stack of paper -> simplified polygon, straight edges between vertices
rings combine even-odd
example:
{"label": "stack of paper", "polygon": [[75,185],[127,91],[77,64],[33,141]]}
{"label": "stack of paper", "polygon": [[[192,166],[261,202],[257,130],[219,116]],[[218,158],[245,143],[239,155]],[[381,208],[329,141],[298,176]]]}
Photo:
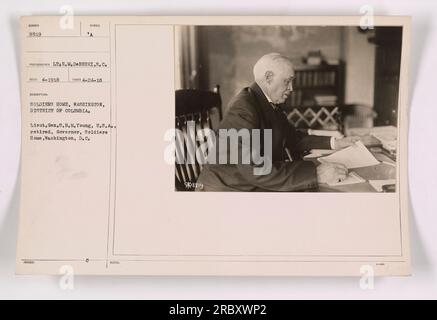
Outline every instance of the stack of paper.
{"label": "stack of paper", "polygon": [[324,157],[319,158],[320,163],[321,162],[340,163],[344,165],[349,169],[370,166],[379,164],[379,162],[368,150],[361,141],[357,141],[355,144],[332,154]]}
{"label": "stack of paper", "polygon": [[379,140],[380,140],[384,148],[388,150],[388,151],[395,152],[397,148],[397,130],[395,127],[391,126],[386,126],[388,127],[383,127],[379,130],[375,131],[372,132],[372,135]]}

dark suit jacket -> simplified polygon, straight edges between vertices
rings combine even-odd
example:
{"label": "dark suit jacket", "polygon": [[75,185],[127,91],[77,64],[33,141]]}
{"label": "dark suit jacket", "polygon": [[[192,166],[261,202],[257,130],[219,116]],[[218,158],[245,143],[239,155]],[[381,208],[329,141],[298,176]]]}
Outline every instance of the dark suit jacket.
{"label": "dark suit jacket", "polygon": [[[258,84],[254,83],[249,87],[245,88],[230,102],[228,110],[218,128],[223,129],[272,129],[272,169],[269,175],[253,175],[253,165],[247,164],[208,164],[204,166],[198,180],[203,186],[203,191],[302,191],[317,190],[316,168],[313,162],[300,160],[303,152],[312,149],[330,149],[330,137],[311,136],[297,131],[286,119],[282,111],[276,111],[268,101]],[[288,148],[292,156],[293,161],[286,163],[287,155],[284,147]]]}

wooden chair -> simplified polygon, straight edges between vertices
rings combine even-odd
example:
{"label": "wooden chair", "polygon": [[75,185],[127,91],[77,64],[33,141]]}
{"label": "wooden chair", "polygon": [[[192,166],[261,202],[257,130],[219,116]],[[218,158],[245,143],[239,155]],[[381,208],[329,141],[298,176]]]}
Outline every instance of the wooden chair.
{"label": "wooden chair", "polygon": [[[187,121],[194,121],[196,130],[203,129],[209,129],[216,130],[220,121],[222,120],[222,101],[218,84],[213,91],[206,91],[194,89],[184,89],[175,91],[176,105],[176,111],[175,128],[181,130],[186,137],[187,132]],[[182,164],[175,163],[175,187],[177,191],[195,191],[194,186],[202,169],[202,165],[195,158],[195,164],[190,164],[186,163]],[[184,143],[184,150],[179,150],[176,143],[177,152],[183,152],[186,158],[187,152],[186,146]],[[201,142],[196,142],[198,148]]]}

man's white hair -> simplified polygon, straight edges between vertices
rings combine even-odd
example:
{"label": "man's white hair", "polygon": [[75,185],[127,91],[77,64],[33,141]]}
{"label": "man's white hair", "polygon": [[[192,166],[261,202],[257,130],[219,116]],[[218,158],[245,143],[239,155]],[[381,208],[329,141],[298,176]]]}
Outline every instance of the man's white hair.
{"label": "man's white hair", "polygon": [[253,68],[253,73],[255,81],[259,83],[264,81],[265,79],[266,72],[270,71],[274,73],[274,71],[283,66],[284,63],[288,64],[292,66],[293,65],[290,59],[278,53],[270,53],[261,57],[255,64]]}

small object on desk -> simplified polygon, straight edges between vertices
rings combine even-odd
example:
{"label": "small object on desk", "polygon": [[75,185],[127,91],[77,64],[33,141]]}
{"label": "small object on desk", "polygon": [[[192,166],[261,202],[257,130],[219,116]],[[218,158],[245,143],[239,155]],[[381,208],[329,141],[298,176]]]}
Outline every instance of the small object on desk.
{"label": "small object on desk", "polygon": [[[394,179],[388,179],[384,180],[369,180],[370,185],[377,191],[379,192],[393,192],[395,191],[395,187],[396,180]],[[385,189],[389,189],[394,191],[385,191],[384,189],[385,185],[386,186],[394,186],[394,188],[392,187],[389,188],[387,187]]]}
{"label": "small object on desk", "polygon": [[373,148],[382,147],[382,143],[377,139],[374,137],[370,135],[365,135],[367,136],[360,136],[362,142],[365,146],[369,148]]}
{"label": "small object on desk", "polygon": [[351,146],[336,152],[332,154],[318,159],[321,162],[327,162],[340,163],[344,165],[349,169],[369,166],[376,165],[380,163],[364,145],[361,141],[357,141],[354,145]]}
{"label": "small object on desk", "polygon": [[337,186],[354,184],[358,183],[362,183],[366,181],[365,179],[364,179],[354,172],[350,172],[346,178],[346,179],[340,182],[328,183],[329,186]]}
{"label": "small object on desk", "polygon": [[396,190],[396,185],[394,184],[388,184],[390,185],[386,185],[382,186],[382,188],[383,192],[395,192]]}

